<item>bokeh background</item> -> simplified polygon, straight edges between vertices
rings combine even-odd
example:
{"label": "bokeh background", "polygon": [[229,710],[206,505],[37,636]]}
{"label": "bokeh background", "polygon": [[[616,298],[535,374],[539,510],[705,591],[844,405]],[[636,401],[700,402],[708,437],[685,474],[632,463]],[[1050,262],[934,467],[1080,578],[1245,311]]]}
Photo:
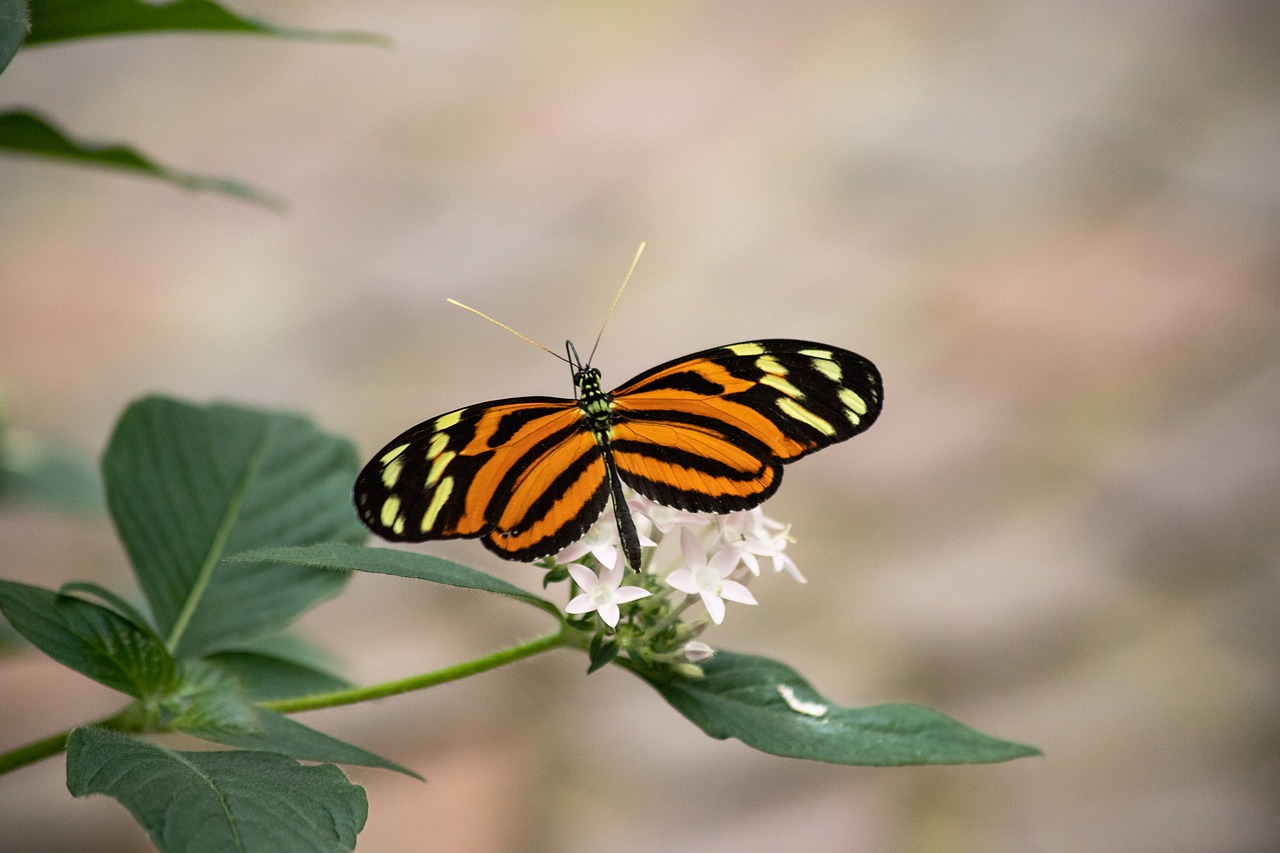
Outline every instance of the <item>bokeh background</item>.
{"label": "bokeh background", "polygon": [[[393,48],[179,35],[90,41],[23,51],[0,80],[0,105],[33,105],[80,135],[133,142],[173,167],[238,176],[288,199],[287,214],[140,179],[16,158],[0,159],[0,377],[15,424],[95,456],[127,401],[150,391],[299,409],[371,452],[404,427],[455,406],[508,395],[569,393],[564,365],[444,301],[452,295],[551,345],[591,341],[639,241],[649,246],[595,357],[609,384],[688,351],[759,336],[800,336],[852,348],[879,363],[887,384],[885,415],[867,435],[792,467],[768,512],[793,524],[793,555],[811,582],[761,578],[756,608],[734,607],[710,643],[784,659],[842,704],[921,701],[993,734],[1040,746],[1045,757],[985,767],[866,769],[784,760],[706,738],[625,671],[582,676],[586,660],[565,651],[427,692],[309,716],[307,721],[415,768],[428,783],[358,767],[348,772],[370,792],[365,851],[1268,851],[1280,849],[1280,523],[1280,5],[1263,2],[674,2],[546,3],[283,0],[235,7],[295,25],[384,32]],[[303,623],[363,683],[449,664],[542,632],[548,625],[509,601],[367,576]],[[72,801],[60,757],[0,779],[0,851],[149,850],[122,807],[103,797]],[[49,586],[86,577],[129,590],[129,570],[105,519],[12,508],[0,512],[0,574]],[[118,698],[26,649],[0,657],[0,748],[112,711]],[[536,570],[499,561],[474,542],[430,548],[534,588]]]}

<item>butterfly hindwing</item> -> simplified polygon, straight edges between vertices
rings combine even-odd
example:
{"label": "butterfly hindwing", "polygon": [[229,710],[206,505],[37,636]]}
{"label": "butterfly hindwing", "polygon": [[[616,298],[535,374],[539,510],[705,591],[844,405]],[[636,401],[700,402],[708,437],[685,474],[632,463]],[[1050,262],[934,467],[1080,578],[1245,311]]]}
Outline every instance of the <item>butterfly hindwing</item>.
{"label": "butterfly hindwing", "polygon": [[791,340],[763,340],[720,347],[668,362],[638,376],[613,392],[615,458],[624,482],[659,503],[693,511],[729,512],[756,506],[778,489],[782,465],[866,430],[879,414],[883,397],[879,373],[869,361],[849,351],[821,344]]}

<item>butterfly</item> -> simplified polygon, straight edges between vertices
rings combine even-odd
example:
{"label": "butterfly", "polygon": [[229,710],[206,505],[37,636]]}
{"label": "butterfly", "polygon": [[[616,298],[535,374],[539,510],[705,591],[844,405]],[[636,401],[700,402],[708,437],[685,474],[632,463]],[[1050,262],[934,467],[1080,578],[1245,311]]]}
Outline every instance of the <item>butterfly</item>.
{"label": "butterfly", "polygon": [[576,398],[520,397],[482,403],[448,412],[416,425],[392,440],[367,463],[355,483],[354,501],[362,522],[382,538],[399,542],[480,537],[487,548],[507,560],[531,561],[556,553],[584,535],[611,500],[627,564],[638,569],[641,557],[636,527],[622,491],[623,484],[657,503],[686,511],[727,513],[756,507],[779,488],[783,465],[867,430],[882,411],[883,390],[879,370],[863,356],[829,345],[786,338],[729,344],[679,358],[645,371],[611,392],[602,390],[600,370],[582,363],[568,344]]}

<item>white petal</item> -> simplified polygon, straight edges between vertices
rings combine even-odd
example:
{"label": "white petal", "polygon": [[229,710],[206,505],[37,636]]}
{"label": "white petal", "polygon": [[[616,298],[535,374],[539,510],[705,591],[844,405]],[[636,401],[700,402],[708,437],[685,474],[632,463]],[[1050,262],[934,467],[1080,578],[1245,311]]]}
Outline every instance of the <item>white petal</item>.
{"label": "white petal", "polygon": [[590,592],[600,585],[600,581],[596,574],[588,568],[580,564],[572,564],[567,567],[569,573],[577,584],[581,588],[586,592]]}
{"label": "white petal", "polygon": [[598,610],[601,619],[611,628],[616,627],[620,617],[620,610],[616,603],[607,603],[601,605]]}
{"label": "white petal", "polygon": [[794,561],[784,555],[779,555],[774,557],[774,566],[775,572],[785,571],[793,577],[797,581],[801,583],[807,583],[807,579],[800,571]]}
{"label": "white petal", "polygon": [[734,571],[741,560],[743,553],[740,548],[734,546],[722,549],[711,556],[708,566],[718,578],[726,578]]}
{"label": "white petal", "polygon": [[726,580],[721,582],[719,594],[722,598],[739,603],[754,605],[758,603],[748,588],[740,583],[733,581]]}
{"label": "white petal", "polygon": [[639,587],[633,586],[624,586],[617,589],[613,596],[613,600],[618,603],[624,603],[640,599],[652,595],[649,591]]}
{"label": "white petal", "polygon": [[587,541],[587,537],[585,537],[567,546],[555,555],[555,559],[557,563],[564,564],[572,563],[590,551],[590,546]]}
{"label": "white petal", "polygon": [[597,606],[595,601],[590,595],[580,594],[571,600],[565,607],[565,612],[571,614],[582,614],[594,611]]}
{"label": "white petal", "polygon": [[616,561],[618,553],[617,545],[613,542],[607,542],[598,544],[591,549],[592,555],[599,561],[602,566],[612,566]]}
{"label": "white petal", "polygon": [[704,591],[700,594],[707,611],[714,623],[718,625],[722,623],[725,615],[725,605],[719,596],[711,592]]}
{"label": "white petal", "polygon": [[600,586],[607,589],[616,589],[621,583],[623,576],[621,567],[617,565],[617,556],[615,553],[615,559],[614,563],[605,564],[599,573]]}
{"label": "white petal", "polygon": [[692,572],[686,568],[682,568],[674,571],[665,578],[665,582],[670,586],[689,595],[698,594],[700,590],[695,580]]}
{"label": "white petal", "polygon": [[707,555],[698,539],[688,527],[682,527],[680,533],[681,549],[686,568],[693,570],[707,565]]}

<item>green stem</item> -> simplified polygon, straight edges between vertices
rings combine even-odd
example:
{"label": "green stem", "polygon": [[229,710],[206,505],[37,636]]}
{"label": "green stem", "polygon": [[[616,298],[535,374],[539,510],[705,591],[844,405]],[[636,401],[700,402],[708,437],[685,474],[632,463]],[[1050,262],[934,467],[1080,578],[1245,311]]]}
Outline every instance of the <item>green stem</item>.
{"label": "green stem", "polygon": [[[564,625],[560,631],[453,666],[371,686],[263,703],[264,707],[282,713],[289,713],[340,706],[396,695],[467,677],[559,647],[583,645],[578,632]],[[0,775],[33,763],[63,751],[71,729],[0,754]],[[120,730],[129,728],[129,708],[121,712],[88,725]]]}
{"label": "green stem", "polygon": [[[4,774],[55,755],[65,750],[67,740],[71,733],[72,728],[59,733],[0,754],[0,776]],[[127,713],[127,710],[84,725],[118,730]]]}
{"label": "green stem", "polygon": [[501,650],[473,660],[436,670],[380,684],[263,703],[265,707],[283,714],[334,707],[393,696],[464,678],[559,647],[576,645],[574,632],[566,627],[555,633]]}

